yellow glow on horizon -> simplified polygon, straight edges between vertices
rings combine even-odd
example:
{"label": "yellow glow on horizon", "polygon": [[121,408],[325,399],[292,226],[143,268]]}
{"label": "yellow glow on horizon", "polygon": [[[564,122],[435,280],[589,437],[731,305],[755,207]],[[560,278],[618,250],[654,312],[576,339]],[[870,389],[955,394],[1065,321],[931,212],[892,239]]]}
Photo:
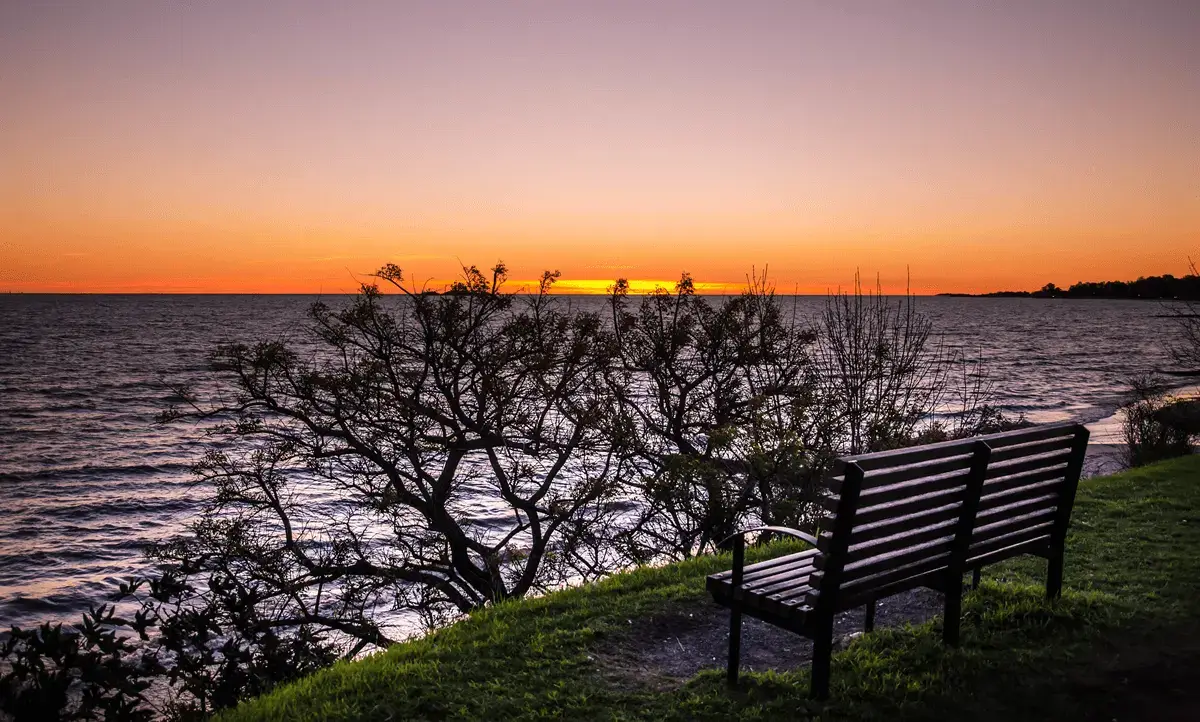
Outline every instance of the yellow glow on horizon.
{"label": "yellow glow on horizon", "polygon": [[[560,278],[552,285],[551,292],[558,295],[607,295],[612,292],[616,279],[580,279]],[[677,281],[656,279],[627,279],[629,295],[641,295],[653,293],[659,289],[674,293]],[[746,289],[746,283],[693,281],[695,292],[702,295],[738,295]],[[499,290],[504,293],[528,294],[536,292],[540,281],[533,279],[508,279]],[[450,288],[453,280],[438,279],[425,282],[419,285],[410,284],[405,287],[414,292],[428,290],[440,292]],[[378,284],[385,292],[389,289],[386,284]]]}
{"label": "yellow glow on horizon", "polygon": [[[603,295],[611,292],[615,280],[607,279],[560,279],[553,287],[554,292],[562,294]],[[652,293],[658,289],[674,292],[677,281],[645,279],[627,279],[630,294],[641,294]],[[697,293],[706,294],[738,294],[746,287],[744,283],[728,283],[695,281],[694,286]],[[523,281],[521,282],[510,282],[509,285],[524,288],[537,288],[536,281]]]}

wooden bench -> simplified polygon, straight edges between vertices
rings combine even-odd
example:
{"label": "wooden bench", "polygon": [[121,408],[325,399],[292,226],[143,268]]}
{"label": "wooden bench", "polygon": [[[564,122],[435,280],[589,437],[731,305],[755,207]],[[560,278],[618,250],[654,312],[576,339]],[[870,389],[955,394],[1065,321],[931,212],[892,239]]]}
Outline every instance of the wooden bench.
{"label": "wooden bench", "polygon": [[[1088,439],[1088,430],[1076,423],[1038,426],[974,438],[838,459],[826,482],[828,487],[816,536],[785,527],[758,527],[733,534],[733,570],[708,576],[706,586],[716,602],[731,609],[728,680],[736,684],[740,658],[741,616],[746,614],[814,640],[811,693],[815,698],[827,698],[835,614],[865,605],[865,631],[872,631],[876,600],[922,586],[944,591],[944,642],[953,646],[958,640],[964,572],[974,570],[976,585],[980,567],[1021,554],[1035,554],[1049,559],[1046,589],[1049,598],[1061,593],[1064,541]],[[747,566],[744,562],[744,536],[754,532],[786,534],[806,541],[814,548]]]}

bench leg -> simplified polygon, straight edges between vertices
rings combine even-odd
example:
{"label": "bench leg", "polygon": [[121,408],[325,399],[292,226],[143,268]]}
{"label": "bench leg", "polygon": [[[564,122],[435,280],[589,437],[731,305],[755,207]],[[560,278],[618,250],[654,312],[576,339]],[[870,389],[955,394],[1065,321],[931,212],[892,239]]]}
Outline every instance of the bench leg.
{"label": "bench leg", "polygon": [[734,607],[730,613],[730,627],[729,650],[727,673],[728,684],[732,686],[737,684],[740,661],[741,623],[741,612]]}
{"label": "bench leg", "polygon": [[1056,544],[1051,547],[1048,557],[1048,563],[1046,587],[1046,599],[1056,599],[1061,596],[1064,561],[1064,545]]}
{"label": "bench leg", "polygon": [[876,601],[873,597],[866,606],[864,625],[864,632],[873,632],[875,624]]}
{"label": "bench leg", "polygon": [[943,641],[946,646],[957,646],[959,642],[962,602],[962,586],[961,573],[948,583],[945,593],[943,629]]}
{"label": "bench leg", "polygon": [[822,624],[814,637],[813,658],[811,672],[810,693],[813,699],[822,700],[828,699],[831,669],[832,643],[832,618]]}
{"label": "bench leg", "polygon": [[981,568],[977,567],[973,570],[972,577],[972,589],[978,589],[981,581]]}

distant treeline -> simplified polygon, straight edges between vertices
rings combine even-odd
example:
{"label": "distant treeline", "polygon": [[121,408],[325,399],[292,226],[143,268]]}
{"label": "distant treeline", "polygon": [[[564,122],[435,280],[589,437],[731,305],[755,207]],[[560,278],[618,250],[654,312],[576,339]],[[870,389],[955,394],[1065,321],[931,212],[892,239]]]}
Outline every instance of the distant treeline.
{"label": "distant treeline", "polygon": [[1162,276],[1140,277],[1134,281],[1077,282],[1065,290],[1050,282],[1037,291],[1003,291],[980,294],[938,294],[948,296],[1062,298],[1152,299],[1200,300],[1200,275],[1187,275],[1179,278],[1167,274]]}

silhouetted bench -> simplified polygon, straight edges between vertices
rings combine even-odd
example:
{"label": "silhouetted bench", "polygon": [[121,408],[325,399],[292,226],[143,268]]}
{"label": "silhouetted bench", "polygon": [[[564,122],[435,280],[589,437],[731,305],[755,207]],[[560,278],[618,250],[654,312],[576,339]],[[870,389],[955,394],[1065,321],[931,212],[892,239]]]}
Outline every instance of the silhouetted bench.
{"label": "silhouetted bench", "polygon": [[[1061,593],[1064,541],[1089,434],[1084,426],[1067,423],[1041,426],[961,440],[838,459],[830,477],[816,536],[785,527],[756,527],[733,535],[733,570],[708,576],[707,587],[716,602],[731,609],[728,679],[736,684],[740,657],[741,615],[746,614],[814,640],[811,692],[815,698],[827,697],[835,614],[865,605],[865,630],[873,629],[876,599],[924,586],[944,592],[944,642],[953,646],[958,640],[964,572],[974,569],[976,585],[980,567],[1024,553],[1048,558],[1047,595],[1054,598]],[[744,536],[753,532],[786,534],[806,541],[815,548],[744,566]]]}

